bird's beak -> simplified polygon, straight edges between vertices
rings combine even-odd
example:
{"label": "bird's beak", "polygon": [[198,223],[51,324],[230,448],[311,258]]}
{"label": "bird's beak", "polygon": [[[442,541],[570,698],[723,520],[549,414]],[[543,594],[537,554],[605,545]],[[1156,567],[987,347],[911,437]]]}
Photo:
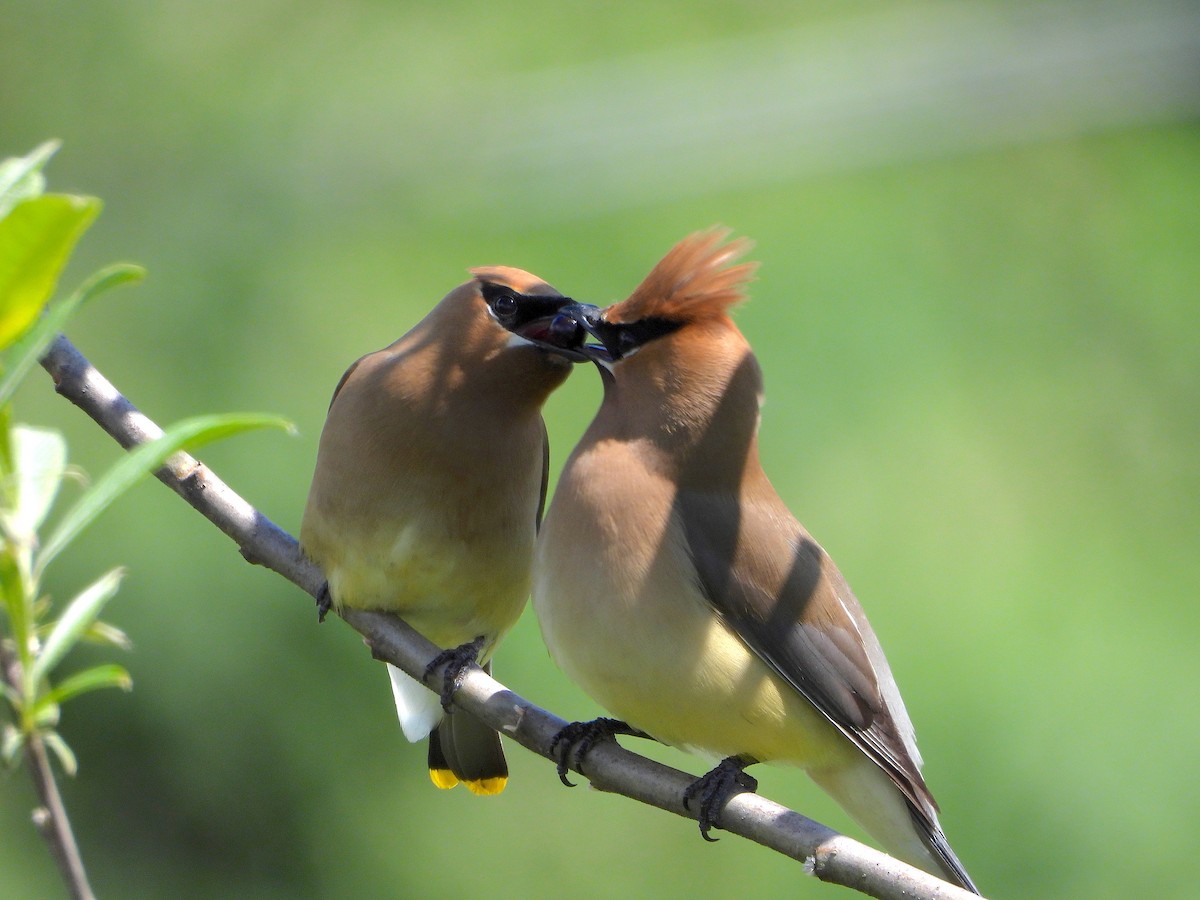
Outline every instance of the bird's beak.
{"label": "bird's beak", "polygon": [[[598,327],[602,324],[602,310],[595,305],[582,303],[573,303],[561,308],[554,318],[555,327],[564,334],[570,334],[571,343],[578,354],[578,359],[588,359],[599,364],[608,365],[612,360],[612,356]],[[599,340],[600,344],[589,344],[585,341],[589,335]]]}
{"label": "bird's beak", "polygon": [[592,348],[584,346],[589,333],[588,324],[589,317],[598,316],[599,308],[590,304],[569,302],[551,315],[531,320],[514,329],[514,333],[542,348],[558,354],[574,362],[581,362],[593,359]]}

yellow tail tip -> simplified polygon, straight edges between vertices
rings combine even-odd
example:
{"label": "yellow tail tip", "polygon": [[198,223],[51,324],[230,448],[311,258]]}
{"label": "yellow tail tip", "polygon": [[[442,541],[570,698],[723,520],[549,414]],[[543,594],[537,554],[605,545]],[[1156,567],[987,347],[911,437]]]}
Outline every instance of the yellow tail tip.
{"label": "yellow tail tip", "polygon": [[485,796],[495,795],[501,793],[505,788],[507,781],[507,776],[500,776],[465,782],[466,785],[471,792],[476,795]]}
{"label": "yellow tail tip", "polygon": [[[453,788],[460,783],[460,780],[455,776],[453,772],[447,769],[429,769],[429,775],[432,782],[438,789],[449,789]],[[474,791],[474,785],[468,782],[468,786]]]}

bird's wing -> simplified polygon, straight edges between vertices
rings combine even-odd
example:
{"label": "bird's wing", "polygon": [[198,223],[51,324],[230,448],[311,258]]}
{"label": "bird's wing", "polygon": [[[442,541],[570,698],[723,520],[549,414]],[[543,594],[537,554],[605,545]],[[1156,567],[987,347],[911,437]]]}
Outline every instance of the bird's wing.
{"label": "bird's wing", "polygon": [[336,400],[343,387],[356,369],[363,361],[367,357],[363,356],[350,365],[340,378],[338,383],[335,388],[329,403],[329,408],[332,408],[333,404]]}
{"label": "bird's wing", "polygon": [[794,688],[891,777],[916,810],[935,817],[937,807],[923,779],[911,725],[881,649],[853,593],[827,555],[774,496],[765,502],[739,504],[734,494],[682,492],[676,501],[686,540],[705,596],[725,622],[776,674]]}
{"label": "bird's wing", "polygon": [[539,532],[544,513],[548,490],[550,451],[548,433],[544,418],[541,422],[542,432],[542,465],[540,494],[535,523],[535,527]]}

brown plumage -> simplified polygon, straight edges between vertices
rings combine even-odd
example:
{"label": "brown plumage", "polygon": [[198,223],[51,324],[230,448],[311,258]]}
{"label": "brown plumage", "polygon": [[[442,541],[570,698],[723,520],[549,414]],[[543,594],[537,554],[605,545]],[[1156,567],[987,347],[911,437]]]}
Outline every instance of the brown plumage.
{"label": "brown plumage", "polygon": [[[545,322],[568,300],[544,281],[517,268],[493,267],[471,270],[475,278],[450,292],[420,323],[393,344],[361,358],[345,373],[330,404],[301,531],[301,547],[324,570],[333,606],[393,611],[440,647],[455,647],[481,638],[474,655],[487,665],[498,641],[516,622],[528,594],[532,553],[545,495],[549,449],[540,410],[549,393],[568,375],[572,363],[525,338],[545,332]],[[389,668],[401,723],[410,741],[434,732],[430,748],[430,775],[440,788],[462,781],[479,794],[502,790],[507,772],[498,736],[461,710],[443,722],[439,698],[396,669]]]}
{"label": "brown plumage", "polygon": [[744,287],[757,270],[757,263],[730,264],[750,250],[753,243],[743,237],[724,244],[731,231],[723,228],[712,228],[682,241],[670,250],[626,300],[608,307],[603,315],[607,322],[627,323],[649,318],[669,319],[684,322],[697,322],[727,314],[731,307],[745,300]]}
{"label": "brown plumage", "polygon": [[762,469],[756,443],[763,383],[757,360],[727,311],[740,300],[753,266],[733,263],[746,243],[722,243],[728,232],[711,229],[686,239],[669,252],[628,300],[582,318],[606,348],[594,354],[605,375],[605,398],[594,420],[568,459],[538,540],[533,598],[545,639],[559,665],[610,712],[663,741],[747,762],[772,760],[800,765],[893,853],[966,887],[974,888],[941,832],[935,803],[921,775],[913,729],[881,648],[854,594],[828,555],[786,508]]}

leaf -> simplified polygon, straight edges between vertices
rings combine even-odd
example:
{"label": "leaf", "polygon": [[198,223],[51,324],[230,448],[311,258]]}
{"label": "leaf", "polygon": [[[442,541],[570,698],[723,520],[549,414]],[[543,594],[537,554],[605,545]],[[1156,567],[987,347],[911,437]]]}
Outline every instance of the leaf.
{"label": "leaf", "polygon": [[0,503],[10,508],[13,504],[13,480],[11,476],[14,468],[11,441],[11,430],[12,414],[11,407],[6,404],[0,404]]}
{"label": "leaf", "polygon": [[38,699],[35,712],[44,705],[60,705],[78,695],[99,689],[116,688],[126,691],[132,690],[132,679],[126,669],[116,664],[105,664],[76,673],[66,679]]}
{"label": "leaf", "polygon": [[40,651],[36,655],[28,675],[29,684],[36,686],[46,678],[98,617],[105,604],[116,594],[124,571],[118,567],[100,577],[71,601],[53,627]]}
{"label": "leaf", "polygon": [[101,202],[95,198],[48,194],[20,201],[0,222],[0,349],[7,347],[31,325],[51,297],[60,273],[77,241],[101,209]]}
{"label": "leaf", "polygon": [[75,755],[68,745],[56,731],[50,731],[42,734],[42,738],[47,747],[55,753],[65,773],[72,777],[77,773],[78,767]]}
{"label": "leaf", "polygon": [[7,368],[0,380],[0,407],[8,403],[23,378],[37,363],[78,307],[98,295],[120,285],[142,280],[146,273],[142,267],[122,262],[105,268],[95,273],[65,299],[49,307],[45,315],[12,346]]}
{"label": "leaf", "polygon": [[0,692],[9,703],[14,710],[19,712],[23,707],[23,700],[17,691],[5,681],[0,681]]}
{"label": "leaf", "polygon": [[30,659],[32,630],[35,626],[32,616],[31,601],[26,595],[25,581],[19,568],[13,547],[5,546],[0,549],[0,589],[8,619],[8,628],[23,670],[29,665]]}
{"label": "leaf", "polygon": [[2,744],[0,748],[0,756],[7,765],[14,767],[25,745],[25,735],[17,728],[10,724],[4,726]]}
{"label": "leaf", "polygon": [[16,424],[11,431],[11,442],[15,480],[14,504],[6,519],[6,529],[12,539],[33,546],[37,532],[50,508],[61,484],[66,467],[67,446],[64,437],[57,431]]}
{"label": "leaf", "polygon": [[57,704],[50,702],[43,703],[33,703],[26,712],[25,721],[26,730],[30,727],[39,732],[46,732],[51,731],[59,724],[61,716],[61,709]]}
{"label": "leaf", "polygon": [[132,650],[133,642],[123,630],[106,622],[96,620],[84,635],[84,639],[94,643],[110,645],[126,651]]}
{"label": "leaf", "polygon": [[29,197],[38,196],[44,191],[45,180],[40,171],[61,145],[59,141],[48,141],[35,148],[28,156],[8,158],[0,162],[0,218],[3,218],[16,203]]}
{"label": "leaf", "polygon": [[140,445],[119,461],[93,484],[63,517],[51,535],[43,544],[34,567],[34,575],[38,580],[50,561],[103,511],[142,477],[160,467],[169,456],[181,449],[192,449],[236,433],[266,427],[274,427],[292,431],[293,427],[288,421],[276,416],[261,414],[214,414],[194,417],[173,424],[156,440]]}

